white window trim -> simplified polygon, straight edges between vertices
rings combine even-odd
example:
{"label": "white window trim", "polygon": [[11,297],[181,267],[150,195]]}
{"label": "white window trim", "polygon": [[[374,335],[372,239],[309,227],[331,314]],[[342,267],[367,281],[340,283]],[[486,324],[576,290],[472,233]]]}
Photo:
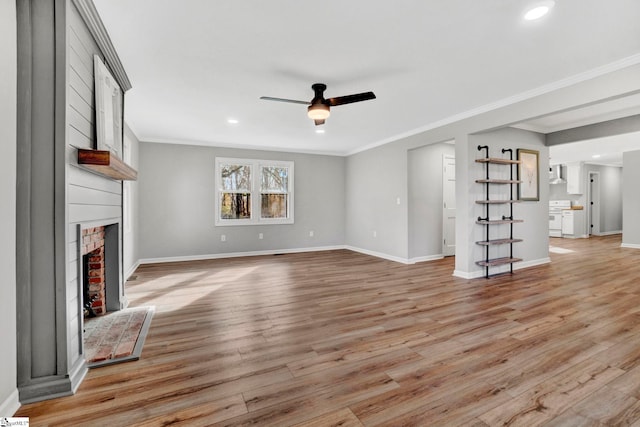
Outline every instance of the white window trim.
{"label": "white window trim", "polygon": [[[229,158],[225,157],[215,157],[215,226],[271,225],[276,224],[294,224],[294,161]],[[223,191],[221,187],[221,165],[226,164],[246,165],[251,167],[251,184],[250,188],[251,200],[251,218],[245,219],[224,219],[220,217],[220,212],[221,194]],[[288,213],[287,218],[261,218],[261,167],[286,167],[288,170]]]}

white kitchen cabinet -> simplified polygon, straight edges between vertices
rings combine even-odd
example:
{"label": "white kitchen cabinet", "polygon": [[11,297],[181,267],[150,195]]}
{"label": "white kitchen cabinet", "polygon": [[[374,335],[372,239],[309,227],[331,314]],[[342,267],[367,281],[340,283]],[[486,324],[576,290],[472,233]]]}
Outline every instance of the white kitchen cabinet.
{"label": "white kitchen cabinet", "polygon": [[582,162],[575,162],[567,164],[567,173],[566,177],[567,183],[567,194],[583,194],[584,190],[584,186],[582,176]]}
{"label": "white kitchen cabinet", "polygon": [[564,210],[562,214],[562,237],[569,238],[579,238],[588,237],[585,230],[585,210]]}

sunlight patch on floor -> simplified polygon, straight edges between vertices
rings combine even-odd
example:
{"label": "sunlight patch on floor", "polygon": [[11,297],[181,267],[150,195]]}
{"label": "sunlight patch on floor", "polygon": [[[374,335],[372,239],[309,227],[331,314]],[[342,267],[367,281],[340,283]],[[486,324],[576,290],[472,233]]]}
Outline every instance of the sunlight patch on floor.
{"label": "sunlight patch on floor", "polygon": [[549,246],[549,252],[550,252],[558,254],[563,254],[574,253],[575,251],[567,249],[551,246]]}
{"label": "sunlight patch on floor", "polygon": [[152,304],[157,306],[157,311],[161,312],[165,310],[161,303],[169,297],[171,301],[172,311],[179,310],[196,302],[208,294],[218,291],[226,286],[237,282],[253,272],[259,267],[255,266],[249,267],[232,267],[213,273],[202,271],[179,273],[166,275],[159,279],[151,280],[144,284],[156,288],[158,290],[145,300],[145,304]]}

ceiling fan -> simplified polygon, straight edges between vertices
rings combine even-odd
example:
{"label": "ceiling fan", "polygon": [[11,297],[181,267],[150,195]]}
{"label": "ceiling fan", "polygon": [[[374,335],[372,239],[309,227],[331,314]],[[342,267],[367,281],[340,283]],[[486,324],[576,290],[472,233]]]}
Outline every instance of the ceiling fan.
{"label": "ceiling fan", "polygon": [[314,91],[314,98],[310,101],[303,101],[288,99],[263,96],[259,99],[274,101],[284,102],[308,105],[308,117],[314,120],[315,125],[323,125],[330,114],[330,107],[374,99],[376,98],[375,94],[371,91],[367,92],[325,99],[323,93],[327,87],[324,83],[316,83],[311,86]]}

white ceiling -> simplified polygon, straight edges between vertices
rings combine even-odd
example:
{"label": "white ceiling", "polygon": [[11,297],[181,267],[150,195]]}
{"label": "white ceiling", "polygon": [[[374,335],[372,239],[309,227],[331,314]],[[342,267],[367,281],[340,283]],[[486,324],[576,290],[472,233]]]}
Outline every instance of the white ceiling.
{"label": "white ceiling", "polygon": [[[126,121],[141,140],[336,154],[347,154],[414,132],[462,114],[633,56],[640,53],[640,0],[558,0],[551,13],[537,22],[525,22],[521,15],[535,0],[468,0],[375,2],[362,0],[310,2],[295,0],[94,0],[132,83],[126,99]],[[332,108],[324,134],[317,134],[312,121],[306,117],[306,106],[260,100],[261,95],[310,101],[313,95],[310,86],[316,82],[327,83],[326,98],[373,90],[378,99]],[[226,122],[231,117],[240,121],[235,126]]]}

